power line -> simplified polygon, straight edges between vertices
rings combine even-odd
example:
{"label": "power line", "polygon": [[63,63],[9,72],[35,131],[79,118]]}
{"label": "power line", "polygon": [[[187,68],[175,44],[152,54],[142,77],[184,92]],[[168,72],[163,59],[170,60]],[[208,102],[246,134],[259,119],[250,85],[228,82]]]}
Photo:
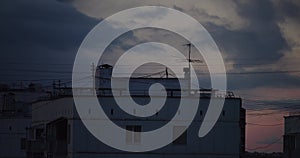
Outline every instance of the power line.
{"label": "power line", "polygon": [[260,126],[262,126],[271,127],[285,125],[283,123],[277,124],[259,124],[255,123],[247,122],[246,125]]}
{"label": "power line", "polygon": [[283,137],[281,135],[280,138],[279,138],[272,142],[267,144],[267,145],[257,147],[253,148],[246,148],[247,150],[252,151],[257,150],[266,149],[277,143],[281,141]]}

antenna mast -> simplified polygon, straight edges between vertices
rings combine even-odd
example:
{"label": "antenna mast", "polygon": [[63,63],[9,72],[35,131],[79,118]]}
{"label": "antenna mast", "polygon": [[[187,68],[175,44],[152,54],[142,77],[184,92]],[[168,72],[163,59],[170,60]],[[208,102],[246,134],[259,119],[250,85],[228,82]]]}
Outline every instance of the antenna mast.
{"label": "antenna mast", "polygon": [[190,94],[191,91],[191,82],[192,84],[191,79],[191,63],[202,63],[203,61],[196,59],[191,59],[191,52],[192,44],[190,43],[188,43],[183,46],[188,46],[188,60],[187,58],[189,66],[188,71],[189,69],[188,74],[189,72],[188,77],[188,90]]}
{"label": "antenna mast", "polygon": [[167,66],[165,71],[167,72],[165,72],[166,76],[167,79],[169,75],[168,70],[168,69]]}
{"label": "antenna mast", "polygon": [[189,68],[188,73],[188,91],[190,95],[191,89],[191,45],[192,47],[191,43],[186,44],[184,45],[188,47],[188,67],[189,65],[188,70]]}
{"label": "antenna mast", "polygon": [[93,87],[92,91],[93,95],[96,95],[95,82],[95,65],[93,62],[91,66],[92,76],[92,80],[93,84],[92,82],[93,86],[92,89]]}

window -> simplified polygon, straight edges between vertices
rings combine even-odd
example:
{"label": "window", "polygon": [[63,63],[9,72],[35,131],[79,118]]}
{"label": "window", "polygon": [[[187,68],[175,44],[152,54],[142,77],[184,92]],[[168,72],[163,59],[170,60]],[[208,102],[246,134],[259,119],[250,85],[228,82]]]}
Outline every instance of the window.
{"label": "window", "polygon": [[71,141],[71,126],[69,123],[67,126],[67,141],[69,145]]}
{"label": "window", "polygon": [[26,148],[26,138],[21,138],[21,140],[20,144],[21,150],[25,150]]}
{"label": "window", "polygon": [[[174,140],[177,136],[178,138],[172,142],[174,143],[172,144],[177,145],[186,145],[187,143],[187,130],[184,129],[187,127],[183,126],[174,126],[173,129],[173,138]],[[181,135],[179,134],[182,133]]]}
{"label": "window", "polygon": [[110,109],[112,110],[110,112],[112,116],[114,113],[114,109]]}
{"label": "window", "polygon": [[42,129],[36,129],[35,135],[35,139],[37,139],[42,140],[43,138],[43,134],[44,130]]}
{"label": "window", "polygon": [[60,141],[61,140],[66,140],[67,142],[67,136],[68,120],[64,119],[62,120],[61,120],[58,122],[54,124],[56,139],[56,140]]}
{"label": "window", "polygon": [[140,144],[141,142],[141,126],[139,125],[129,125],[127,126],[126,127],[126,144]]}

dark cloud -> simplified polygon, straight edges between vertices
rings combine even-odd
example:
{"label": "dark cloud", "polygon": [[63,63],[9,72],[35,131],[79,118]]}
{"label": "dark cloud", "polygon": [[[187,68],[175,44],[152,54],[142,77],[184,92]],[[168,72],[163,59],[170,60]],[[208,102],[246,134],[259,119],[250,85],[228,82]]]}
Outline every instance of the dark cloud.
{"label": "dark cloud", "polygon": [[[98,20],[85,16],[69,5],[50,0],[41,0],[37,1],[33,0],[23,0],[13,1],[8,0],[0,2],[3,10],[1,10],[1,19],[4,19],[4,23],[0,27],[1,36],[0,39],[2,51],[1,56],[1,67],[6,70],[1,69],[0,72],[5,75],[4,80],[11,78],[18,80],[26,79],[26,77],[33,79],[43,77],[47,78],[52,75],[41,72],[26,71],[20,72],[15,70],[20,68],[45,70],[60,71],[72,71],[71,67],[76,54],[77,49],[85,36],[89,31],[98,21]],[[67,64],[63,68],[63,64]],[[60,67],[57,65],[62,64]],[[34,63],[39,63],[38,65]]]}
{"label": "dark cloud", "polygon": [[[211,23],[205,24],[205,26],[211,34],[222,51],[226,54],[226,61],[233,61],[234,70],[237,74],[229,74],[228,83],[229,88],[234,89],[242,89],[258,87],[300,87],[300,82],[298,77],[292,76],[286,73],[259,73],[260,71],[264,71],[269,68],[265,67],[269,64],[276,64],[283,55],[282,50],[290,49],[290,48],[283,36],[278,25],[278,20],[280,20],[282,15],[280,15],[272,3],[268,1],[250,1],[247,3],[238,3],[238,11],[240,15],[249,21],[249,25],[241,30],[229,30],[223,26],[219,26]],[[246,70],[250,67],[254,68],[255,73],[251,73],[251,70]],[[241,75],[237,73],[241,71]],[[295,8],[294,5],[291,9]]]}
{"label": "dark cloud", "polygon": [[209,25],[208,29],[214,30],[210,32],[218,43],[218,45],[224,49],[229,55],[229,57],[240,59],[248,59],[248,61],[242,60],[236,60],[234,61],[237,65],[242,62],[242,64],[249,63],[258,64],[265,64],[272,63],[279,60],[278,59],[282,56],[280,51],[288,47],[286,42],[282,36],[279,28],[277,22],[276,11],[271,3],[267,1],[250,1],[245,4],[238,4],[238,13],[249,22],[248,26],[241,30],[237,30],[231,31],[226,29],[226,28],[214,25]]}
{"label": "dark cloud", "polygon": [[280,19],[283,18],[285,17],[283,16],[293,17],[298,18],[300,21],[300,13],[299,4],[298,6],[294,3],[290,1],[278,1],[279,4],[276,7],[276,8],[278,12],[276,14]]}
{"label": "dark cloud", "polygon": [[298,77],[287,75],[289,74],[281,73],[256,73],[250,74],[252,73],[246,74],[248,73],[244,74],[243,73],[239,74],[235,74],[231,75],[229,72],[228,79],[228,87],[231,89],[248,89],[260,87],[268,87],[287,88],[293,88],[300,87],[300,82]]}

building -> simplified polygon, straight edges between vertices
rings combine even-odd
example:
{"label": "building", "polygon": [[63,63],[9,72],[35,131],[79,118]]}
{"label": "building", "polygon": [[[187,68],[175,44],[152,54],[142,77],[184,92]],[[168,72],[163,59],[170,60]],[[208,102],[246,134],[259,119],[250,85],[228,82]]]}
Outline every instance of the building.
{"label": "building", "polygon": [[[58,98],[37,102],[32,105],[32,125],[29,130],[30,136],[28,140],[27,156],[32,158],[37,157],[49,157],[58,158],[62,157],[83,158],[87,157],[91,158],[96,157],[163,157],[165,158],[184,157],[237,158],[241,157],[245,150],[245,111],[242,107],[242,103],[241,99],[232,95],[218,96],[215,90],[202,89],[197,91],[195,97],[201,97],[198,110],[194,121],[184,133],[172,143],[160,149],[144,153],[134,153],[121,151],[110,147],[106,145],[97,139],[86,129],[78,115],[75,108],[72,96],[67,94]],[[133,79],[133,87],[134,93],[132,97],[137,103],[144,104],[149,101],[149,95],[142,92],[153,83],[162,83],[166,88],[168,97],[164,107],[154,115],[146,118],[134,118],[123,111],[115,102],[110,89],[102,83],[109,83],[106,77],[101,77],[100,81],[100,85],[97,89],[97,95],[107,116],[116,124],[124,129],[136,131],[151,130],[162,126],[175,115],[180,115],[180,110],[177,105],[181,98],[176,85],[178,86],[174,78],[150,78],[137,78]],[[198,138],[198,131],[207,110],[210,99],[220,99],[225,96],[225,102],[223,110],[219,119],[213,129],[209,134],[202,138]],[[138,135],[126,135],[123,141],[132,144],[141,144],[140,136]],[[174,127],[172,135],[176,135],[176,129],[181,127]],[[141,81],[149,83],[142,87]],[[92,113],[93,109],[86,109],[88,113]],[[120,92],[120,96],[128,94]],[[81,96],[85,98],[90,96]]]}
{"label": "building", "polygon": [[32,101],[36,100],[46,94],[37,90],[32,83],[28,88],[15,89],[11,89],[8,85],[0,85],[0,145],[0,158],[19,158],[26,157],[26,148],[27,128],[29,128],[31,124],[31,110],[30,106]]}
{"label": "building", "polygon": [[284,157],[287,158],[299,158],[300,156],[300,116],[299,114],[293,115],[295,114],[288,116],[284,117],[284,121],[285,126],[284,133]]}

